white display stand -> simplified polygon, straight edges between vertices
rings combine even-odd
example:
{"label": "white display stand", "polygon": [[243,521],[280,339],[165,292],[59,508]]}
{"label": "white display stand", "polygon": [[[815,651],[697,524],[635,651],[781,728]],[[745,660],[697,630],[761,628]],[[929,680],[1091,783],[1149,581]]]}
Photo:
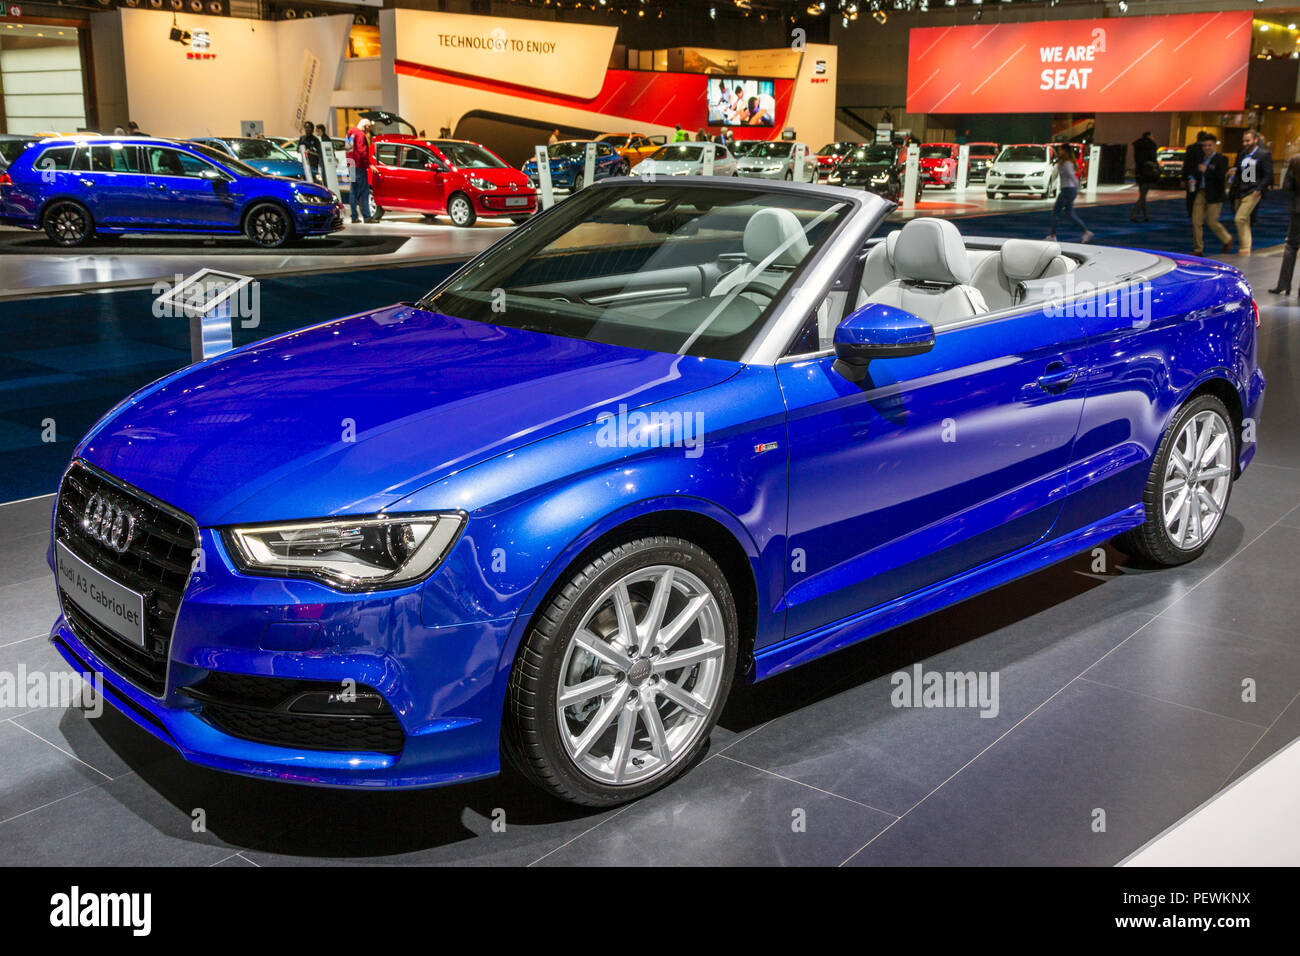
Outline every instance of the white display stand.
{"label": "white display stand", "polygon": [[805,170],[807,156],[807,148],[805,144],[797,142],[794,147],[793,180],[796,182],[804,182]]}
{"label": "white display stand", "polygon": [[544,145],[538,145],[535,149],[535,158],[538,174],[539,202],[539,209],[546,209],[552,207],[555,201],[550,169],[548,148]]}
{"label": "white display stand", "polygon": [[716,150],[714,143],[705,143],[703,151],[702,160],[701,174],[705,176],[710,176],[714,175]]}
{"label": "white display stand", "polygon": [[230,350],[233,346],[233,327],[231,319],[231,300],[253,281],[250,277],[205,268],[183,280],[155,300],[154,315],[183,314],[189,318],[189,336],[192,362],[197,363]]}
{"label": "white display stand", "polygon": [[1089,146],[1089,167],[1086,185],[1086,193],[1089,198],[1095,196],[1098,183],[1100,159],[1100,146],[1096,145]]}
{"label": "white display stand", "polygon": [[584,161],[583,178],[582,182],[583,188],[590,186],[594,182],[595,166],[597,148],[596,143],[592,142],[586,144],[584,155]]}
{"label": "white display stand", "polygon": [[326,139],[322,143],[322,169],[326,187],[337,196],[341,198],[341,185],[338,178],[338,173],[334,150],[330,140]]}
{"label": "white display stand", "polygon": [[955,191],[963,194],[967,187],[968,183],[970,153],[969,144],[959,144],[958,164],[955,182]]}
{"label": "white display stand", "polygon": [[916,191],[919,180],[919,147],[910,143],[907,148],[907,155],[905,163],[902,203],[902,209],[911,210],[915,208],[915,201]]}

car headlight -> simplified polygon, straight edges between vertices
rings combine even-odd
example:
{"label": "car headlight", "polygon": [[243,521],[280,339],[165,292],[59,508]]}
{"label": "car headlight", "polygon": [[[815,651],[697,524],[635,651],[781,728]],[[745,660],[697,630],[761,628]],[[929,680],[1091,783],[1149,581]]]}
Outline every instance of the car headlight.
{"label": "car headlight", "polygon": [[469,182],[473,188],[485,191],[493,190],[497,188],[495,184],[485,179],[477,177],[470,177]]}
{"label": "car headlight", "polygon": [[691,175],[694,170],[685,169],[677,170],[672,173],[672,175]]}
{"label": "car headlight", "polygon": [[871,182],[874,184],[881,184],[886,182],[888,177],[887,174],[878,174],[871,177]]}
{"label": "car headlight", "polygon": [[837,183],[841,181],[841,176],[837,173],[831,173],[828,177],[828,183]]}
{"label": "car headlight", "polygon": [[333,196],[327,197],[317,193],[302,191],[295,194],[298,200],[304,204],[313,205],[330,205],[333,201]]}
{"label": "car headlight", "polygon": [[406,585],[424,578],[442,561],[465,520],[460,513],[444,513],[359,518],[346,518],[229,528],[223,534],[239,570],[264,575],[314,578],[342,591],[362,591]]}

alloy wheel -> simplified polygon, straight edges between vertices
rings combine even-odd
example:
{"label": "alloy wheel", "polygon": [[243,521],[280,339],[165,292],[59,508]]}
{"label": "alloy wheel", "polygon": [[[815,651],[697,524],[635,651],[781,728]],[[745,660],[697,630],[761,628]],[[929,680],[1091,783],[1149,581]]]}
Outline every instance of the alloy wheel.
{"label": "alloy wheel", "polygon": [[555,709],[562,742],[571,761],[589,778],[607,785],[637,784],[667,772],[693,747],[718,704],[726,655],[723,616],[716,596],[692,571],[670,565],[657,565],[630,572],[608,587],[582,616],[560,667]]}
{"label": "alloy wheel", "polygon": [[1216,411],[1206,410],[1195,415],[1184,424],[1171,449],[1165,471],[1161,500],[1165,529],[1174,545],[1183,550],[1195,549],[1210,538],[1223,514],[1230,488],[1233,471],[1232,454],[1233,442],[1229,424]]}
{"label": "alloy wheel", "polygon": [[287,236],[288,227],[287,218],[284,213],[274,206],[265,206],[253,212],[250,224],[250,233],[255,242],[264,246],[277,246],[283,242]]}
{"label": "alloy wheel", "polygon": [[73,245],[81,241],[85,236],[88,224],[86,214],[78,207],[69,203],[60,206],[54,213],[50,219],[50,233],[57,242],[67,245]]}
{"label": "alloy wheel", "polygon": [[465,226],[471,222],[473,210],[467,198],[459,195],[452,198],[448,206],[448,213],[454,224],[458,226]]}

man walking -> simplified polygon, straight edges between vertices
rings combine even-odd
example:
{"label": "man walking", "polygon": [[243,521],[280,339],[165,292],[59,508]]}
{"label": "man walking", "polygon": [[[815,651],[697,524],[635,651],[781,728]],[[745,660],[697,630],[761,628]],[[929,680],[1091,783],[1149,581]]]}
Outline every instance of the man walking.
{"label": "man walking", "polygon": [[350,200],[351,222],[356,223],[362,221],[358,214],[358,208],[367,223],[373,221],[369,216],[370,184],[369,174],[371,146],[369,136],[370,120],[363,118],[347,134],[347,155],[350,177],[349,196]]}
{"label": "man walking", "polygon": [[1270,151],[1264,147],[1262,138],[1258,132],[1252,129],[1243,134],[1242,149],[1232,174],[1234,187],[1239,197],[1234,220],[1237,231],[1239,252],[1242,256],[1250,255],[1252,250],[1251,217],[1266,191],[1271,187],[1273,179],[1273,165]]}
{"label": "man walking", "polygon": [[1150,221],[1147,212],[1147,194],[1152,185],[1159,180],[1159,169],[1157,160],[1158,148],[1149,131],[1133,142],[1135,177],[1139,192],[1139,197],[1131,212],[1130,221],[1135,222],[1139,221],[1139,212],[1143,222]]}
{"label": "man walking", "polygon": [[1228,172],[1228,163],[1226,157],[1218,151],[1217,137],[1207,132],[1200,144],[1200,158],[1194,174],[1188,181],[1187,185],[1191,206],[1193,252],[1197,255],[1203,255],[1203,230],[1206,225],[1223,244],[1223,253],[1229,253],[1233,241],[1231,235],[1218,219],[1226,193],[1226,180]]}
{"label": "man walking", "polygon": [[1300,249],[1300,153],[1290,159],[1286,169],[1281,189],[1288,202],[1289,214],[1289,224],[1277,282],[1275,286],[1267,291],[1274,294],[1286,295],[1290,292],[1297,254]]}

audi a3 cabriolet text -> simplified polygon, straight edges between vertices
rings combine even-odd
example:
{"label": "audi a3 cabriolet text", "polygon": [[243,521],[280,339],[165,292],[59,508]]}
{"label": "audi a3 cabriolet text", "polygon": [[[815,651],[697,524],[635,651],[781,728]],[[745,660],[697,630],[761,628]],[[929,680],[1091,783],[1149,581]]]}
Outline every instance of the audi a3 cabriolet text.
{"label": "audi a3 cabriolet text", "polygon": [[882,239],[872,237],[893,205],[866,191],[713,176],[645,182],[611,178],[537,215],[419,300],[302,329],[179,371],[126,398],[82,439],[57,493],[50,555],[62,606],[50,638],[73,667],[101,675],[110,703],[199,765],[287,781],[349,787],[419,787],[492,776],[507,758],[545,789],[582,805],[617,805],[666,784],[699,757],[735,681],[759,681],[1112,539],[1128,552],[1167,566],[1197,558],[1221,526],[1235,478],[1249,462],[1265,384],[1256,362],[1256,308],[1241,273],[1218,262],[1093,246],[962,237],[951,222],[921,217]]}

